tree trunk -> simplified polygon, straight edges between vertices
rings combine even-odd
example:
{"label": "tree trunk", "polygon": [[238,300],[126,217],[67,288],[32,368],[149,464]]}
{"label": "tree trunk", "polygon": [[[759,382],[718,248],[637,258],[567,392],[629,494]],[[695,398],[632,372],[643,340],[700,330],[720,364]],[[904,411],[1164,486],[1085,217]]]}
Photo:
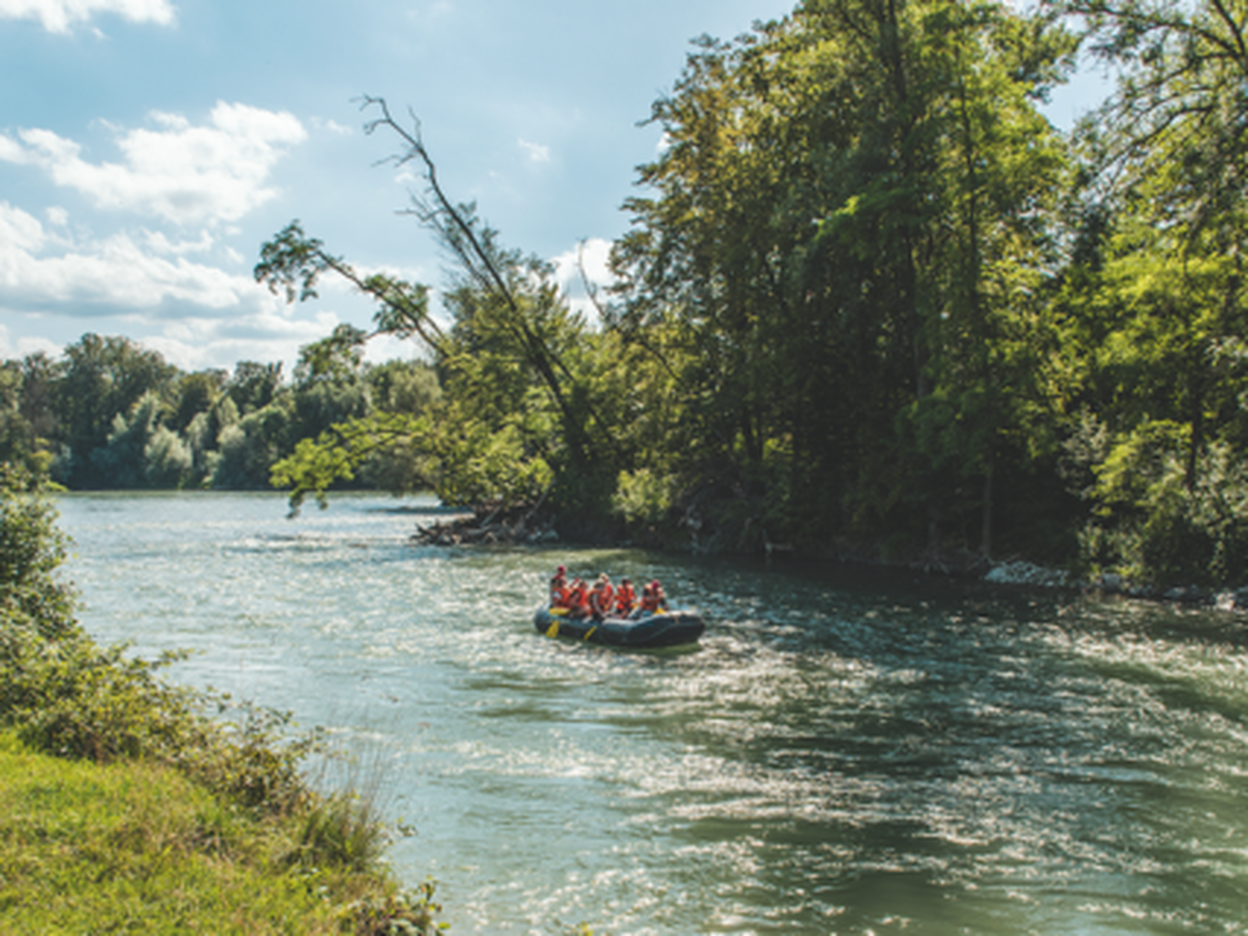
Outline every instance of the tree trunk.
{"label": "tree trunk", "polygon": [[981,554],[986,559],[991,558],[993,525],[993,493],[994,463],[989,461],[984,474],[984,483],[982,495],[981,534]]}

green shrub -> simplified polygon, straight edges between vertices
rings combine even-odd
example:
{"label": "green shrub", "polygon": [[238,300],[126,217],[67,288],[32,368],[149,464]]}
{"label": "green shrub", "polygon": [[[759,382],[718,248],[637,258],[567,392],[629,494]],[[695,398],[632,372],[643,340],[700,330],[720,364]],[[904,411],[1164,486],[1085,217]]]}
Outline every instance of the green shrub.
{"label": "green shrub", "polygon": [[356,936],[431,936],[437,931],[447,929],[449,924],[436,922],[436,915],[441,913],[443,907],[433,901],[435,883],[429,879],[413,893],[399,893],[376,897],[367,897],[346,906],[339,917]]}
{"label": "green shrub", "polygon": [[[44,488],[21,469],[1,466],[0,485],[0,724],[13,734],[0,737],[0,773],[6,754],[50,753],[94,769],[88,761],[156,778],[134,785],[128,806],[107,808],[130,813],[120,832],[92,830],[89,848],[78,834],[71,848],[52,841],[53,859],[36,853],[48,836],[40,832],[6,858],[4,817],[0,815],[0,931],[42,931],[40,919],[83,930],[141,921],[143,931],[322,932],[345,928],[357,934],[430,933],[437,928],[431,882],[412,897],[399,895],[379,859],[390,838],[373,790],[365,795],[347,792],[318,795],[301,776],[308,755],[324,750],[320,732],[291,733],[290,715],[162,681],[158,671],[183,655],[170,653],[153,662],[127,658],[125,646],[101,648],[73,620],[74,592],[54,578],[66,548]],[[171,810],[191,803],[176,819],[152,802],[169,798]],[[203,860],[243,853],[243,866]],[[13,868],[37,867],[49,870],[18,880]],[[78,822],[93,806],[72,808],[66,821]],[[57,824],[61,806],[50,804],[45,818]],[[347,908],[332,914],[330,898]],[[261,881],[261,885],[235,886],[242,879]],[[177,892],[169,901],[160,896],[161,889]],[[10,895],[12,881],[19,880],[19,893]],[[100,875],[88,881],[87,865]],[[132,877],[153,884],[134,887]],[[11,816],[13,803],[0,796]],[[56,898],[28,897],[46,892]]]}
{"label": "green shrub", "polygon": [[302,830],[297,859],[307,866],[333,865],[354,871],[366,871],[376,866],[390,840],[387,827],[379,813],[374,799],[351,791],[332,793],[309,804],[300,817]]}
{"label": "green shrub", "polygon": [[1173,423],[1155,420],[1112,440],[1106,437],[1089,465],[1094,481],[1081,492],[1092,506],[1092,518],[1080,537],[1083,560],[1092,569],[1111,569],[1134,581],[1155,585],[1240,585],[1248,578],[1248,468],[1227,442],[1213,441],[1189,464],[1187,431]]}
{"label": "green shrub", "polygon": [[42,639],[53,640],[79,632],[73,617],[75,602],[73,590],[55,580],[54,573],[65,557],[66,538],[55,526],[56,512],[46,497],[46,483],[20,466],[4,463],[0,467],[0,625],[6,632],[12,627],[32,629]]}
{"label": "green shrub", "polygon": [[646,467],[633,472],[619,472],[616,489],[611,500],[612,511],[628,523],[644,525],[662,522],[674,504],[676,484],[672,477],[654,473]]}

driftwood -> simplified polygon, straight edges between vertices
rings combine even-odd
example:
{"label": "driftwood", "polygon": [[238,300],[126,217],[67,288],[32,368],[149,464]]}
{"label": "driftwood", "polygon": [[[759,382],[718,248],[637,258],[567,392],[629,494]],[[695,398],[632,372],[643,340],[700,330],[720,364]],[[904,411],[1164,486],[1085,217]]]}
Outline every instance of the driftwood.
{"label": "driftwood", "polygon": [[460,516],[446,522],[438,521],[429,526],[419,526],[410,540],[419,545],[446,546],[481,545],[527,545],[558,541],[558,536],[553,527],[553,518],[542,516],[539,512],[543,501],[539,501],[536,505],[526,505],[509,509],[497,508],[487,513],[482,511],[472,515]]}

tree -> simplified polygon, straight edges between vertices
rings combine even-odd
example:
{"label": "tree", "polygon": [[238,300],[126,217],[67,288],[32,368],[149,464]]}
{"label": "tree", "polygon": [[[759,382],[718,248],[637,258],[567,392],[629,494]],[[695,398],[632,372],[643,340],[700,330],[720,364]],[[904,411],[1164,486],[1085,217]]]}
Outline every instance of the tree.
{"label": "tree", "polygon": [[614,265],[626,284],[617,324],[626,342],[641,334],[674,336],[662,353],[679,386],[690,445],[682,468],[687,488],[720,489],[735,524],[814,540],[865,525],[909,525],[926,511],[931,540],[941,525],[957,530],[969,508],[952,491],[965,478],[979,477],[980,549],[991,551],[995,464],[1010,451],[1007,429],[1019,411],[1038,408],[1026,377],[1039,320],[1028,299],[1055,260],[1046,209],[1059,185],[1065,153],[1034,104],[1068,64],[1074,44],[1047,18],[1017,15],[1002,5],[929,1],[809,0],[785,20],[730,45],[704,40],[672,94],[654,105],[668,143],[659,159],[640,171],[656,195],[629,200],[635,227],[617,246]]}
{"label": "tree", "polygon": [[[22,468],[3,462],[0,466],[0,659],[4,659],[19,638],[18,630],[29,629],[43,639],[54,640],[76,632],[77,626],[73,618],[75,599],[72,589],[56,579],[54,574],[66,555],[66,536],[55,527],[56,511],[47,498],[46,481],[33,476]],[[6,710],[8,700],[0,692],[0,715]]]}
{"label": "tree", "polygon": [[[436,415],[422,420],[404,414],[382,413],[337,424],[316,443],[301,444],[293,457],[275,468],[275,479],[292,485],[295,505],[308,492],[321,497],[329,484],[349,478],[374,453],[399,446],[414,447],[439,460],[438,487],[452,502],[467,497],[507,502],[532,496],[534,479],[547,477],[549,459],[566,459],[573,473],[600,470],[602,456],[615,452],[615,443],[587,383],[567,363],[583,336],[584,324],[570,313],[554,284],[550,264],[501,247],[496,233],[479,221],[473,205],[454,205],[443,191],[416,121],[410,131],[394,120],[384,100],[369,97],[363,105],[379,115],[365,126],[370,133],[384,128],[398,137],[402,150],[391,160],[398,165],[415,164],[424,174],[426,194],[414,197],[411,212],[458,261],[458,273],[445,295],[454,326],[446,332],[428,312],[427,287],[380,275],[364,276],[305,233],[296,221],[263,246],[255,277],[291,300],[313,298],[318,277],[331,271],[377,301],[376,332],[420,339],[434,361],[444,390],[454,399],[433,405]],[[504,452],[519,465],[495,471],[506,459],[486,458],[488,482],[483,483],[471,451]],[[362,342],[368,337],[358,332],[350,340]]]}
{"label": "tree", "polygon": [[210,412],[221,396],[228,379],[226,372],[219,370],[208,370],[182,375],[176,384],[175,390],[177,401],[171,420],[173,429],[177,432],[184,432],[197,415]]}
{"label": "tree", "polygon": [[237,409],[238,413],[245,416],[270,404],[278,394],[283,384],[280,362],[265,364],[248,361],[237,362],[235,370],[227,385],[226,390]]}
{"label": "tree", "polygon": [[1094,511],[1084,538],[1089,563],[1119,568],[1140,579],[1194,581],[1231,578],[1248,572],[1248,550],[1236,531],[1243,525],[1241,478],[1231,467],[1245,440],[1246,417],[1239,390],[1244,374],[1246,324],[1243,259],[1248,188],[1248,92],[1248,54],[1244,31],[1248,8],[1241,3],[1074,2],[1060,8],[1084,17],[1092,50],[1122,69],[1118,91],[1082,130],[1090,188],[1108,220],[1096,271],[1073,307],[1088,338],[1086,385],[1100,444],[1080,448],[1080,461],[1092,480],[1084,489]]}
{"label": "tree", "polygon": [[0,462],[24,463],[35,452],[36,444],[32,428],[21,412],[22,373],[19,363],[5,360],[0,366]]}
{"label": "tree", "polygon": [[67,479],[75,487],[93,487],[108,482],[99,470],[109,459],[97,460],[93,453],[107,448],[115,417],[127,413],[146,393],[167,391],[177,371],[156,352],[144,350],[125,337],[102,337],[88,332],[78,342],[65,347],[65,370],[56,384],[57,404],[65,431],[64,441],[72,453],[72,466]]}

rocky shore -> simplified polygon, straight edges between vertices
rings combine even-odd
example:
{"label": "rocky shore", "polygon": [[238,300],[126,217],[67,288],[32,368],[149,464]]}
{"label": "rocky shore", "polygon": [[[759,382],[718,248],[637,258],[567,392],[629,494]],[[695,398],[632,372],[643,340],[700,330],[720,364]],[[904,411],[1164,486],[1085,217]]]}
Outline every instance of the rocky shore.
{"label": "rocky shore", "polygon": [[1214,607],[1220,610],[1248,611],[1248,586],[1232,589],[1207,589],[1195,585],[1163,587],[1136,584],[1117,574],[1105,572],[1092,581],[1077,581],[1063,570],[1054,570],[1021,560],[996,564],[982,577],[986,581],[1004,584],[1014,584],[1047,587],[1068,587],[1094,590],[1109,595],[1119,595],[1130,598]]}

